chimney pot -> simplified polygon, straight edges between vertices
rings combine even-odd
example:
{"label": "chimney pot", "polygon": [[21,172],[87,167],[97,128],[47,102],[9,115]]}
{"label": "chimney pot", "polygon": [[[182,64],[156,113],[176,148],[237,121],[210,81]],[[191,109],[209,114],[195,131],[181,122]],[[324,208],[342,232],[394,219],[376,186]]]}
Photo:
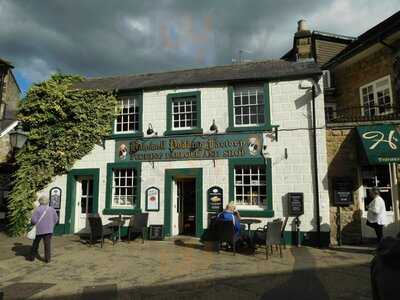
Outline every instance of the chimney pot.
{"label": "chimney pot", "polygon": [[299,20],[298,23],[298,27],[297,32],[308,31],[308,25],[306,20],[302,19],[303,20]]}

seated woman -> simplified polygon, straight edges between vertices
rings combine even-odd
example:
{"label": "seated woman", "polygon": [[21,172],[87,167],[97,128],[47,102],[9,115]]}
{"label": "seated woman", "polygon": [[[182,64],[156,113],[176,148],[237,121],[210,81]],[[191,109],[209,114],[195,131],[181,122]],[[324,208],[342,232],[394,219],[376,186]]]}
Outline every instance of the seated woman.
{"label": "seated woman", "polygon": [[230,221],[231,220],[233,222],[235,234],[239,236],[240,234],[241,225],[240,222],[240,215],[235,206],[233,202],[229,202],[226,207],[225,210],[217,215],[217,219]]}

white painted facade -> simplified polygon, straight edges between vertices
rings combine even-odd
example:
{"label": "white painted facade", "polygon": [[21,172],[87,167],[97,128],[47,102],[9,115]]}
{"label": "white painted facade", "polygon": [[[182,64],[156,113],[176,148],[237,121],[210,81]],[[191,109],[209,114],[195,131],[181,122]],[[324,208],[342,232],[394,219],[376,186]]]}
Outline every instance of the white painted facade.
{"label": "white painted facade", "polygon": [[[316,231],[312,160],[312,131],[311,92],[300,88],[300,80],[269,82],[270,97],[271,125],[279,125],[278,141],[273,141],[268,147],[272,164],[272,181],[274,218],[262,218],[263,223],[276,218],[285,218],[287,211],[284,200],[285,196],[288,192],[304,192],[305,212],[300,218],[302,231]],[[201,91],[201,126],[205,134],[210,133],[209,129],[214,118],[219,130],[222,134],[228,126],[228,86],[216,85],[206,87],[197,88],[171,89],[147,91],[143,91],[143,130],[146,138],[147,125],[151,123],[158,136],[162,136],[166,128],[166,108],[167,94],[180,92]],[[218,185],[224,189],[224,206],[233,195],[229,195],[228,159],[218,159],[214,162],[210,160],[155,162],[154,166],[149,162],[142,162],[141,179],[141,210],[145,212],[145,190],[151,186],[157,186],[160,190],[160,211],[149,213],[149,224],[164,224],[164,179],[165,169],[194,168],[203,168],[203,227],[207,227],[207,198],[206,191],[210,186]],[[321,231],[329,231],[329,202],[327,180],[327,159],[325,139],[325,118],[323,93],[316,98],[318,172],[320,199]],[[96,145],[92,152],[74,164],[73,169],[100,168],[99,189],[99,203],[98,211],[104,223],[108,222],[109,215],[103,215],[106,195],[107,163],[115,161],[115,140],[107,139],[104,148]],[[67,174],[55,178],[53,182],[41,192],[48,193],[51,188],[56,186],[62,188],[62,205],[60,213],[60,221],[61,225],[69,221],[65,219],[65,210],[67,198]],[[286,230],[291,231],[292,218],[290,218]]]}

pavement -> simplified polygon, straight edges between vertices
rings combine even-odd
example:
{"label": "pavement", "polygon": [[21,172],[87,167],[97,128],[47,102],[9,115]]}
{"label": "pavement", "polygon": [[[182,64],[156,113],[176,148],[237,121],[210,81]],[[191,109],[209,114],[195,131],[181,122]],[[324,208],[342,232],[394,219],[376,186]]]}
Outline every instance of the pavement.
{"label": "pavement", "polygon": [[[261,299],[265,300],[308,299],[314,300],[337,299],[362,300],[372,299],[370,285],[369,266],[373,253],[373,249],[360,247],[345,247],[325,249],[288,247],[284,249],[282,259],[276,252],[266,261],[264,248],[257,250],[255,254],[248,253],[216,252],[206,251],[206,247],[194,238],[183,237],[162,241],[142,241],[122,242],[113,245],[108,240],[102,249],[99,245],[90,247],[82,243],[78,237],[71,235],[52,237],[52,262],[47,264],[37,259],[33,262],[26,261],[25,256],[29,253],[31,242],[24,238],[12,238],[0,233],[0,289],[3,293],[4,300],[19,299],[77,299],[81,300],[140,299]],[[42,243],[38,251],[43,254]]]}

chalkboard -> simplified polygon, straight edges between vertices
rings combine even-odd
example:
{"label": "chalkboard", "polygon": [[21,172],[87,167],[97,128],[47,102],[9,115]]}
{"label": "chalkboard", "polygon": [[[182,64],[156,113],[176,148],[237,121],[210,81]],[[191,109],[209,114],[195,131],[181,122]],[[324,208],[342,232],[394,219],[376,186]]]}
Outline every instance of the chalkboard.
{"label": "chalkboard", "polygon": [[303,214],[304,214],[304,194],[302,193],[288,193],[288,208],[289,216],[299,216]]}
{"label": "chalkboard", "polygon": [[345,206],[353,204],[353,183],[351,179],[352,178],[343,177],[341,178],[334,178],[333,181],[333,192],[334,196],[333,199],[334,205],[339,206]]}
{"label": "chalkboard", "polygon": [[152,240],[163,240],[164,238],[163,225],[150,225],[149,228],[149,239]]}
{"label": "chalkboard", "polygon": [[218,212],[222,211],[223,201],[223,189],[218,186],[214,186],[209,188],[207,192],[208,206],[208,211],[211,212]]}

